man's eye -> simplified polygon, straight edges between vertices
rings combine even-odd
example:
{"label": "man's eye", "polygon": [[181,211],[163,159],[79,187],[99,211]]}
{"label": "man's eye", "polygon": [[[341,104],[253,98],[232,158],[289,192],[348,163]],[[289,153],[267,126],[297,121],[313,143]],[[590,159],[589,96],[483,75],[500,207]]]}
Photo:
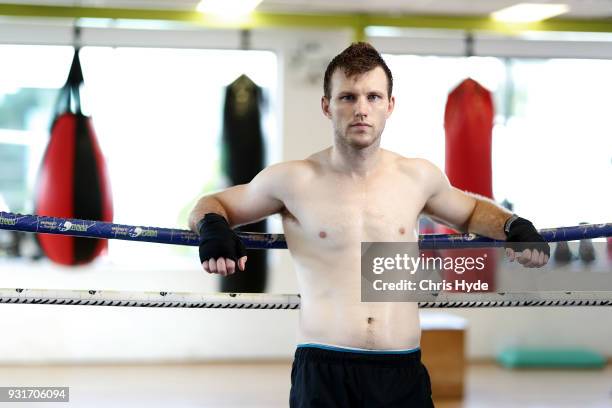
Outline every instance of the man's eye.
{"label": "man's eye", "polygon": [[340,97],[341,100],[346,100],[344,101],[352,100],[354,99],[353,95],[345,95]]}
{"label": "man's eye", "polygon": [[378,95],[369,95],[369,99],[372,100],[378,100],[382,98]]}

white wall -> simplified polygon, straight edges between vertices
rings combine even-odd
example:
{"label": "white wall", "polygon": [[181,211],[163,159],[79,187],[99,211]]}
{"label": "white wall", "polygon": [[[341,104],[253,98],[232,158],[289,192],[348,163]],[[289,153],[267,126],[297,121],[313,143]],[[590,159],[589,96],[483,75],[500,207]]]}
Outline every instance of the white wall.
{"label": "white wall", "polygon": [[[74,306],[3,305],[0,310],[3,334],[0,338],[0,363],[25,362],[146,361],[156,361],[237,358],[289,358],[293,352],[298,313],[294,311],[249,311],[190,309],[145,309]],[[331,137],[330,128],[319,107],[322,71],[327,61],[351,41],[351,33],[347,31],[261,31],[253,34],[251,47],[276,50],[281,64],[283,115],[281,119],[282,139],[282,160],[298,159],[327,146]],[[612,308],[497,308],[450,311],[469,320],[467,350],[470,357],[491,357],[504,345],[588,346],[612,357]],[[102,260],[92,267],[78,272],[50,266],[40,267],[19,263],[0,262],[0,286],[5,287],[182,291],[205,292],[215,290],[215,280],[198,269],[194,249],[194,263],[156,270],[118,268]],[[176,43],[191,47],[238,48],[239,36],[232,32],[201,33],[196,31],[163,33],[133,31],[102,33],[98,30],[83,30],[83,44],[146,45]],[[0,27],[2,42],[45,43],[70,44],[69,27],[5,24]],[[288,251],[272,251],[270,293],[296,293],[296,285]],[[410,41],[405,42],[378,40],[380,51],[399,52],[410,49]],[[420,40],[418,46],[425,51],[427,43]],[[272,225],[279,231],[280,226],[277,218]],[[151,257],[155,256],[154,244],[146,244],[151,246]],[[126,242],[125,245],[146,245]]]}

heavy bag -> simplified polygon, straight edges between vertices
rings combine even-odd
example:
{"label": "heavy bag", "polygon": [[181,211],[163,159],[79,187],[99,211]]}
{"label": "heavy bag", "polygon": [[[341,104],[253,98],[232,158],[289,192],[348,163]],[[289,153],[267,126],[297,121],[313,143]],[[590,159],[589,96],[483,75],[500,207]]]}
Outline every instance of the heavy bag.
{"label": "heavy bag", "polygon": [[[82,114],[81,109],[79,89],[83,81],[78,49],[76,49],[66,84],[61,89],[58,98],[49,142],[45,152],[39,173],[37,187],[35,209],[36,214],[48,216],[112,222],[112,200],[109,180],[104,159],[96,138],[91,119]],[[107,248],[107,240],[39,234],[38,239],[45,255],[55,262],[64,265],[78,265],[91,262],[103,251]],[[78,228],[78,226],[62,223],[54,227],[60,229]]]}
{"label": "heavy bag", "polygon": [[[445,157],[445,171],[451,184],[458,189],[478,194],[493,199],[492,180],[492,163],[491,159],[492,133],[494,114],[493,98],[489,91],[473,79],[469,78],[463,81],[449,94],[445,109],[444,124],[446,140]],[[461,250],[443,250],[444,256],[476,258],[486,256],[484,270],[465,271],[459,278],[468,282],[474,282],[478,280],[488,283],[489,290],[494,289],[494,279],[496,263],[496,249],[463,249]],[[437,230],[442,233],[452,233],[457,232],[444,226]],[[456,274],[452,271],[447,271],[447,277],[457,278]]]}
{"label": "heavy bag", "polygon": [[491,157],[494,110],[492,96],[489,91],[473,79],[468,78],[455,88],[448,96],[445,112],[444,124],[446,139],[445,171],[452,185],[458,188],[482,195],[489,198],[493,198],[492,183],[492,161]]}
{"label": "heavy bag", "polygon": [[[226,88],[223,119],[223,164],[224,170],[231,184],[236,185],[250,182],[263,168],[264,162],[264,144],[261,123],[261,115],[262,89],[245,75],[241,75]],[[245,271],[225,277],[221,280],[221,292],[229,292],[260,293],[265,290],[267,275],[267,250],[247,250],[248,258]],[[241,231],[266,232],[266,220],[240,227]]]}

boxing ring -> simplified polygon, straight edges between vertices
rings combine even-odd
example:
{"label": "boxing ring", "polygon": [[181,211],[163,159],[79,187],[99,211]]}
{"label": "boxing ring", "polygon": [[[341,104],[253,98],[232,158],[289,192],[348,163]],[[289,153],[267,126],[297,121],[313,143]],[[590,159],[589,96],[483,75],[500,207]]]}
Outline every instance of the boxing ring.
{"label": "boxing ring", "polygon": [[[25,304],[109,306],[167,308],[259,309],[298,309],[300,305],[300,296],[295,294],[203,293],[175,292],[147,292],[95,290],[62,290],[11,288],[0,288],[0,303]],[[194,246],[199,246],[199,235],[187,230],[125,225],[95,221],[28,215],[0,212],[0,229],[33,233],[53,234],[106,239],[114,239],[155,243]],[[418,302],[420,308],[457,308],[543,306],[612,306],[612,292],[605,291],[574,292],[573,291],[537,293],[489,293],[485,301],[476,294],[456,296],[451,293],[435,302]],[[419,236],[419,248],[426,249],[472,248],[479,247],[502,247],[505,242],[471,234],[429,234]],[[539,231],[547,242],[569,241],[607,237],[612,236],[612,223],[604,223],[545,229]],[[286,249],[287,245],[283,234],[273,234],[237,232],[248,249]]]}

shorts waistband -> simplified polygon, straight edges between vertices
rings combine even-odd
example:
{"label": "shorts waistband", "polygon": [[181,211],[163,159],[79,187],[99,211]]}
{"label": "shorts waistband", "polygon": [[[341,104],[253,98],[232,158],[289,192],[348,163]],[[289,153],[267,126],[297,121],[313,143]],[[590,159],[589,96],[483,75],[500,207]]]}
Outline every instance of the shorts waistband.
{"label": "shorts waistband", "polygon": [[295,354],[295,360],[307,359],[310,361],[326,361],[364,363],[383,365],[402,365],[408,362],[420,362],[421,358],[421,352],[420,348],[401,350],[364,350],[345,348],[312,343],[298,344]]}
{"label": "shorts waistband", "polygon": [[315,343],[301,343],[297,345],[297,348],[314,348],[326,350],[344,352],[364,354],[375,355],[387,355],[394,354],[392,355],[403,354],[410,354],[420,350],[419,347],[411,349],[393,350],[376,350],[358,349],[327,345],[323,344]]}

